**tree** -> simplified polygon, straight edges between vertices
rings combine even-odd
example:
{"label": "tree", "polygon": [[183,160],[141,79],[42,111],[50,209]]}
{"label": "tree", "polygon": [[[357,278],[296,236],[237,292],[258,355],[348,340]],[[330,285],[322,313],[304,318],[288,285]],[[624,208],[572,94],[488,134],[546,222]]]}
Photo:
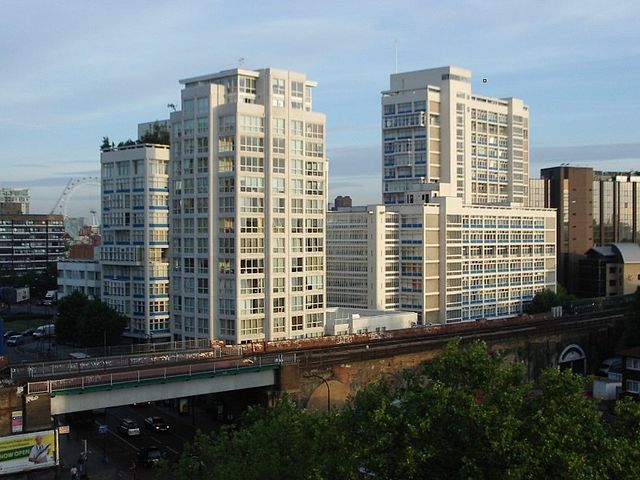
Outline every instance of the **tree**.
{"label": "tree", "polygon": [[101,146],[100,148],[102,151],[111,149],[111,142],[109,138],[110,137],[104,136],[106,137],[103,137]]}
{"label": "tree", "polygon": [[549,289],[545,289],[540,291],[534,296],[532,300],[525,308],[525,312],[531,314],[549,312],[553,306],[564,306],[576,297],[568,294],[565,288],[558,284],[556,293]]}
{"label": "tree", "polygon": [[349,400],[343,410],[327,415],[298,410],[287,398],[269,410],[252,409],[239,429],[198,437],[195,445],[188,448],[177,464],[165,467],[165,473],[179,479],[240,479],[263,478],[303,479],[353,479],[373,474],[378,479],[466,478],[485,479],[557,478],[564,479],[609,478],[640,478],[640,403],[626,401],[617,403],[615,421],[605,422],[595,402],[584,395],[585,380],[569,371],[547,369],[536,382],[525,380],[523,367],[491,354],[483,343],[476,342],[464,348],[454,341],[435,359],[401,376],[397,382],[383,381],[367,385]]}
{"label": "tree", "polygon": [[56,319],[56,334],[60,341],[72,343],[82,346],[94,346],[118,344],[128,319],[100,300],[90,300],[80,292],[74,292],[60,300],[58,306],[58,315]]}
{"label": "tree", "polygon": [[79,322],[79,318],[87,307],[89,300],[86,296],[79,292],[75,291],[59,300],[58,305],[58,314],[55,321],[56,327],[56,336],[60,342],[76,343],[77,339],[77,327]]}
{"label": "tree", "polygon": [[83,316],[77,323],[76,340],[80,345],[85,346],[115,345],[119,343],[121,338],[122,333],[128,322],[127,318],[122,315],[114,309],[97,299],[89,301],[82,312]]}
{"label": "tree", "polygon": [[210,478],[218,478],[228,480],[253,479],[303,479],[348,478],[334,474],[341,469],[340,465],[341,459],[335,457],[336,444],[328,441],[336,437],[336,429],[331,426],[332,417],[302,410],[286,397],[270,409],[250,408],[238,429],[226,428],[214,435],[197,434],[194,443],[188,446],[176,465],[164,464],[164,477],[180,480],[190,480]]}
{"label": "tree", "polygon": [[127,141],[120,142],[117,144],[118,148],[127,146],[131,146],[136,145],[136,142],[130,139],[125,140]]}
{"label": "tree", "polygon": [[160,124],[159,121],[155,121],[152,126],[151,131],[148,132],[140,137],[140,143],[146,143],[166,145],[170,145],[170,136],[166,126],[164,124]]}

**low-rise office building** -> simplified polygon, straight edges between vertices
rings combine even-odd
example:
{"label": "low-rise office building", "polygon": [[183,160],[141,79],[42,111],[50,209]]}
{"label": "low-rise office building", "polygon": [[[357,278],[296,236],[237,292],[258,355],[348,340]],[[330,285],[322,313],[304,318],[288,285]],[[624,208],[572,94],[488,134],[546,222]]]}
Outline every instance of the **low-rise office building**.
{"label": "low-rise office building", "polygon": [[633,243],[615,243],[608,246],[594,247],[589,250],[579,264],[580,291],[588,297],[601,297],[634,294],[640,285],[640,245]]}
{"label": "low-rise office building", "polygon": [[99,299],[101,295],[101,269],[100,262],[97,260],[83,258],[79,259],[70,258],[64,260],[58,261],[57,265],[58,275],[58,300],[77,291],[85,295],[91,299]]}
{"label": "low-rise office building", "polygon": [[484,206],[464,204],[460,198],[437,195],[431,192],[423,196],[417,191],[411,194],[415,200],[428,202],[400,205],[357,207],[327,214],[327,285],[328,305],[357,308],[394,308],[416,312],[421,324],[452,323],[482,319],[504,318],[521,314],[524,305],[541,289],[556,289],[555,210],[523,207]]}
{"label": "low-rise office building", "polygon": [[622,372],[622,394],[628,396],[638,399],[640,396],[640,347],[635,347],[623,351],[618,354],[622,357],[622,363],[623,367]]}

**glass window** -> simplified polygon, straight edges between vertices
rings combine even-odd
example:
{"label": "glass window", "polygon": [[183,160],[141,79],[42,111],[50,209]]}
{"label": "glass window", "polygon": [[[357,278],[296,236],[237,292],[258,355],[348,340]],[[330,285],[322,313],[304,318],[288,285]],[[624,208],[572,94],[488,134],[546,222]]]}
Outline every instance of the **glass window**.
{"label": "glass window", "polygon": [[276,78],[272,78],[272,93],[276,95],[284,95],[285,93],[285,80],[283,79]]}

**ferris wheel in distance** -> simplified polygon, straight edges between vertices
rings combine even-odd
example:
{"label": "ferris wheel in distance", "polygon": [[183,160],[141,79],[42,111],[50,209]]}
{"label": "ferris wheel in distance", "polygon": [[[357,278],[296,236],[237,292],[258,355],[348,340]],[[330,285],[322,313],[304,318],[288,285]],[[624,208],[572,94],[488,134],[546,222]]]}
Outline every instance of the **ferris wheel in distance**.
{"label": "ferris wheel in distance", "polygon": [[68,204],[75,190],[82,185],[93,184],[100,185],[100,179],[97,177],[80,177],[78,178],[71,178],[53,207],[50,213],[53,214],[61,214],[66,219],[68,216]]}

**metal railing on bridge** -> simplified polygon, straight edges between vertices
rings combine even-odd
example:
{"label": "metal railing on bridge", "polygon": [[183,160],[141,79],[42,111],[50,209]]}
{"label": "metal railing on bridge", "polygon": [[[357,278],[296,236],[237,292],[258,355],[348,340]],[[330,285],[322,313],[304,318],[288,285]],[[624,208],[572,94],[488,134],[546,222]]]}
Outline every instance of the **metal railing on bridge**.
{"label": "metal railing on bridge", "polygon": [[240,345],[220,347],[216,346],[196,350],[148,352],[129,355],[112,356],[44,362],[16,365],[10,368],[11,378],[15,380],[51,377],[95,371],[100,371],[158,365],[210,360],[218,358],[231,357],[241,357],[244,349]]}
{"label": "metal railing on bridge", "polygon": [[132,370],[112,373],[100,373],[75,377],[31,382],[27,382],[27,391],[28,395],[39,394],[60,394],[79,393],[89,390],[106,390],[116,388],[125,388],[148,384],[155,384],[243,372],[256,371],[266,368],[276,368],[284,364],[297,363],[296,353],[285,353],[283,354],[262,355],[248,358],[222,359],[214,359],[209,362],[156,368]]}

